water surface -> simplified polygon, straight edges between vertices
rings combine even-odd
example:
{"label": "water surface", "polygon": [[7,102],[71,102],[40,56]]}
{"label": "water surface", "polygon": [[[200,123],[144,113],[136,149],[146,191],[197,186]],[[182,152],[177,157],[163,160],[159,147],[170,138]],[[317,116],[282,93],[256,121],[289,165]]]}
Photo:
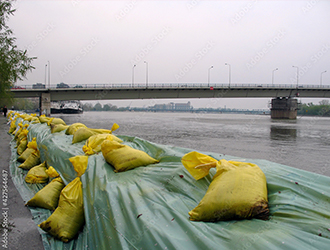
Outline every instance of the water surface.
{"label": "water surface", "polygon": [[136,136],[155,143],[189,148],[199,151],[204,151],[235,156],[244,158],[263,159],[325,175],[330,176],[329,164],[330,154],[330,118],[316,117],[299,117],[295,120],[271,120],[270,116],[260,115],[225,114],[190,113],[176,113],[130,112],[86,112],[78,115],[58,115],[68,123],[81,122],[92,128],[101,128],[110,129],[114,121],[121,126],[114,134]]}

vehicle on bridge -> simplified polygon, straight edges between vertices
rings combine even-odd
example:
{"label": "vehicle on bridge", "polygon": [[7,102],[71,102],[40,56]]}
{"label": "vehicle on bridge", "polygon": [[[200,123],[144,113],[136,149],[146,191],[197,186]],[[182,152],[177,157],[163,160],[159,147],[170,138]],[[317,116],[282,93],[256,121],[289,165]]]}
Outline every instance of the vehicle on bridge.
{"label": "vehicle on bridge", "polygon": [[10,89],[26,89],[20,86],[14,86]]}
{"label": "vehicle on bridge", "polygon": [[62,82],[58,84],[57,84],[56,88],[70,88],[70,86],[69,85]]}
{"label": "vehicle on bridge", "polygon": [[39,83],[35,83],[37,84],[33,84],[32,88],[35,89],[45,89],[45,84]]}

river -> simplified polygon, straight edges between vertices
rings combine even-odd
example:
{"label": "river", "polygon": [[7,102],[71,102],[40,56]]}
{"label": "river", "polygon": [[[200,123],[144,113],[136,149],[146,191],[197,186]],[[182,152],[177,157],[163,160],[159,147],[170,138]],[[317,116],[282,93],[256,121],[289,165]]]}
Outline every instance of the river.
{"label": "river", "polygon": [[221,114],[199,113],[163,113],[141,112],[84,112],[83,114],[71,115],[55,115],[60,117],[68,124],[80,122],[91,128],[98,128],[111,129],[113,122],[117,123],[121,127],[113,134],[120,135],[136,136],[155,143],[190,148],[197,151],[217,153],[250,159],[264,159],[274,162],[324,175],[330,176],[330,118],[316,117],[299,117],[295,120],[272,120],[268,115]]}

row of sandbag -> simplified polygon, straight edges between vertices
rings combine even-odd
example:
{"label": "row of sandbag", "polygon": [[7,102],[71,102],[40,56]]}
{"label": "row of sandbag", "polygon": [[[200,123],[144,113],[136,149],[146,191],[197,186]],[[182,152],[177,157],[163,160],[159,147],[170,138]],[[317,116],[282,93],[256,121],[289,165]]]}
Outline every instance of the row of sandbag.
{"label": "row of sandbag", "polygon": [[[227,161],[223,159],[219,161],[208,156],[197,152],[192,152],[182,157],[182,163],[196,180],[200,179],[206,176],[211,168],[216,168],[217,172],[214,176],[211,184],[204,197],[196,208],[189,212],[190,220],[201,221],[213,221],[237,219],[247,219],[254,218],[267,219],[269,214],[267,195],[267,189],[265,176],[258,166],[250,163],[242,162]],[[106,161],[114,167],[116,172],[126,171],[133,168],[158,162],[142,151],[131,148],[123,144],[109,133],[96,133],[89,129],[80,130],[79,137],[74,135],[80,128],[74,128],[79,124],[75,124],[68,126],[63,124],[51,126],[53,132],[60,132],[54,130],[61,127],[66,130],[66,135],[71,128],[74,131],[73,138],[82,138],[87,139],[83,149],[87,155],[101,151]],[[73,140],[72,143],[77,142]]]}
{"label": "row of sandbag", "polygon": [[[35,195],[31,200],[27,202],[27,206],[34,206],[48,209],[56,211],[45,221],[40,224],[39,227],[61,240],[65,242],[69,241],[77,234],[84,222],[82,187],[80,180],[76,179],[68,184],[65,188],[62,180],[57,173],[52,167],[48,167],[46,162],[40,163],[40,155],[35,137],[27,145],[26,150],[18,157],[21,161],[25,161],[18,167],[28,170],[25,180],[30,183],[44,183],[51,179],[53,180],[39,191]],[[119,127],[115,123],[111,130],[99,129],[89,129],[84,124],[78,123],[70,125],[66,125],[62,119],[42,116],[33,120],[33,123],[47,123],[51,128],[51,132],[56,133],[65,129],[65,135],[73,135],[73,144],[87,139],[86,143],[83,147],[83,151],[88,155],[101,152],[103,146],[104,155],[110,154],[109,159],[113,161],[113,166],[117,166],[118,172],[140,166],[158,162],[142,151],[134,149],[126,145],[122,144],[122,140],[112,134],[112,131]],[[83,174],[87,166],[88,160],[88,156],[76,156],[69,159],[80,177]],[[29,122],[24,114],[17,114],[9,117],[12,121],[11,128],[13,128],[17,118],[21,118],[25,119],[25,124],[19,123],[12,134],[15,136],[25,130],[25,137],[27,137]],[[76,170],[77,166],[85,165],[79,168],[84,170],[82,171]],[[53,175],[48,174],[50,170],[57,174]],[[22,155],[25,156],[23,160]],[[24,163],[26,166],[22,167]]]}

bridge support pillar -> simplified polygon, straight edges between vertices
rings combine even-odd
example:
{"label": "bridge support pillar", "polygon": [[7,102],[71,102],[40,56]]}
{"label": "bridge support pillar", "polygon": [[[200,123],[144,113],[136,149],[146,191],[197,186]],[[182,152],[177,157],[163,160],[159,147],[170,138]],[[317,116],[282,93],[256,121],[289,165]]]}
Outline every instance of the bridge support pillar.
{"label": "bridge support pillar", "polygon": [[51,102],[50,93],[42,93],[40,99],[40,115],[45,114],[46,116],[50,116],[51,112]]}
{"label": "bridge support pillar", "polygon": [[297,99],[292,98],[288,97],[278,97],[273,99],[272,98],[271,107],[271,118],[274,119],[296,119],[297,117],[298,102]]}

